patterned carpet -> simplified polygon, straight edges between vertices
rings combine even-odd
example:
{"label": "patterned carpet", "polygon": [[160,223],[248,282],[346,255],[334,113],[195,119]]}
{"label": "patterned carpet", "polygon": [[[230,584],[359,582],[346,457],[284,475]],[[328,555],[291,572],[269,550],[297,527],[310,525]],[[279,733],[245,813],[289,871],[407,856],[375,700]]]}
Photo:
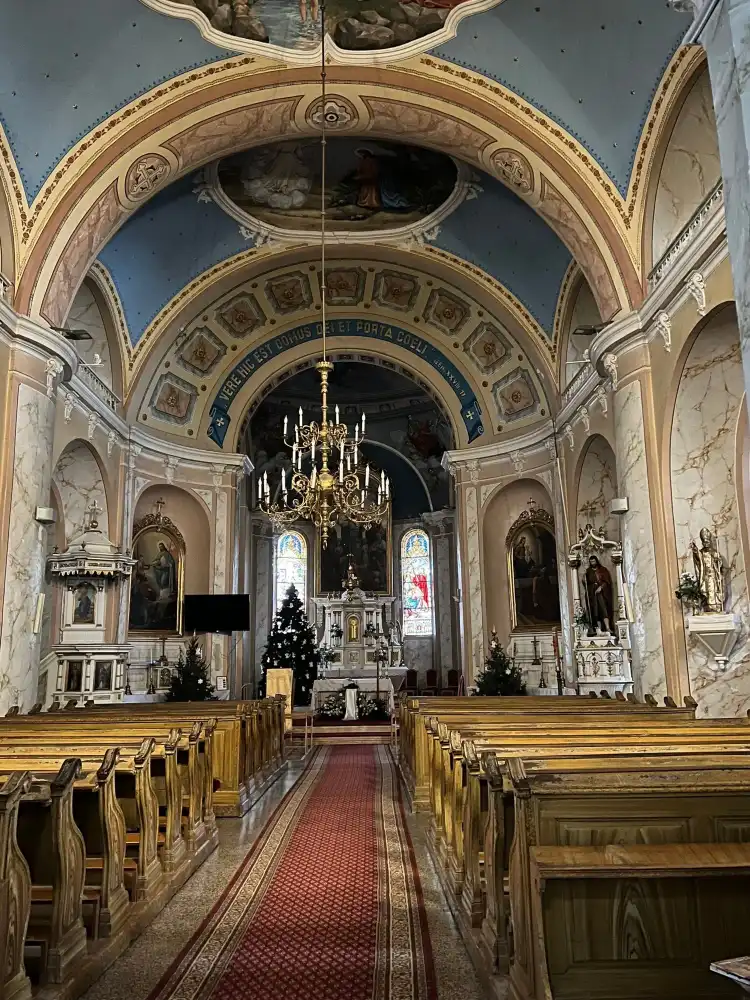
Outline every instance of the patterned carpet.
{"label": "patterned carpet", "polygon": [[431,949],[418,874],[399,796],[397,775],[388,748],[381,746],[353,746],[318,749],[302,777],[281,803],[214,908],[154,990],[148,1000],[315,1000],[437,1000]]}

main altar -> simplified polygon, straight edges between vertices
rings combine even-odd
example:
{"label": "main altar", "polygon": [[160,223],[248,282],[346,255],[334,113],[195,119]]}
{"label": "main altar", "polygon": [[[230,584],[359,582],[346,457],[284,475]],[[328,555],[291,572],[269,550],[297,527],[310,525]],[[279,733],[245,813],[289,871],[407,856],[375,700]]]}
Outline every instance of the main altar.
{"label": "main altar", "polygon": [[402,639],[396,616],[396,598],[371,595],[362,590],[352,562],[350,562],[342,591],[314,598],[315,616],[320,641],[321,661],[313,688],[313,708],[318,709],[326,698],[351,682],[355,682],[361,690],[373,696],[378,693],[394,709],[394,693],[405,683],[406,671],[402,655]]}

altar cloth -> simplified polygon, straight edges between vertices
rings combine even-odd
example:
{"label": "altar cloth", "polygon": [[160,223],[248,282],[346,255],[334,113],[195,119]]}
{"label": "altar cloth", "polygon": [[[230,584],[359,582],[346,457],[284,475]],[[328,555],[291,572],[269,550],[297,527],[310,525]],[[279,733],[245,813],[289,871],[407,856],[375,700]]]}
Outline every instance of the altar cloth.
{"label": "altar cloth", "polygon": [[[313,682],[312,707],[316,712],[326,699],[332,694],[340,691],[352,678],[348,676],[343,678],[320,678]],[[394,692],[393,685],[389,678],[380,678],[380,697],[387,701],[390,711],[394,712]],[[355,681],[360,690],[374,697],[376,690],[376,677],[356,677]]]}

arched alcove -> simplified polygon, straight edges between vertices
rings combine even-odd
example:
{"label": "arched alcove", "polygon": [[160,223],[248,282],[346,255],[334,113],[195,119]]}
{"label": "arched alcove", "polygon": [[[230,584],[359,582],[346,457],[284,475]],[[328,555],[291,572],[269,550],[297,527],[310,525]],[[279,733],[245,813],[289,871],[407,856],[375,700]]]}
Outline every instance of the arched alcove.
{"label": "arched alcove", "polygon": [[656,186],[652,230],[652,263],[657,263],[672,241],[687,223],[720,179],[721,173],[715,115],[707,67],[698,77],[687,94],[669,139]]}
{"label": "arched alcove", "polygon": [[120,394],[121,379],[114,368],[120,368],[116,345],[113,353],[100,294],[89,278],[81,284],[70,308],[65,324],[68,329],[76,331],[84,331],[91,339],[76,339],[74,343],[78,355],[85,364],[92,366],[93,373],[112,390]]}
{"label": "arched alcove", "polygon": [[184,568],[184,593],[189,594],[205,594],[210,591],[212,548],[212,534],[206,510],[200,500],[187,490],[171,485],[154,485],[146,488],[137,500],[134,518],[135,528],[146,514],[155,514],[157,501],[163,500],[162,515],[170,519],[180,532],[185,543]]}
{"label": "arched alcove", "polygon": [[77,439],[67,445],[60,456],[53,473],[53,482],[59,496],[61,505],[61,518],[64,528],[63,548],[84,530],[86,511],[90,504],[96,503],[100,511],[97,516],[99,523],[103,530],[110,531],[106,486],[98,460],[92,448],[84,441]]}
{"label": "arched alcove", "polygon": [[485,610],[488,629],[496,628],[502,643],[510,643],[513,626],[513,596],[507,540],[508,533],[521,514],[532,506],[551,515],[553,509],[550,495],[541,483],[532,479],[518,479],[505,486],[493,495],[484,509],[482,521],[482,578],[485,583]]}
{"label": "arched alcove", "polygon": [[716,716],[742,714],[750,704],[750,632],[748,628],[748,590],[738,500],[738,485],[742,477],[736,461],[739,417],[743,414],[744,382],[738,328],[734,307],[728,305],[714,315],[691,342],[679,379],[671,430],[670,470],[675,537],[679,573],[695,573],[691,551],[691,541],[699,542],[699,532],[707,527],[714,535],[728,572],[728,608],[740,623],[740,635],[728,662],[728,674],[718,674],[713,657],[695,641],[688,641],[688,668],[691,688],[703,714]]}
{"label": "arched alcove", "polygon": [[561,376],[561,386],[565,387],[572,381],[581,369],[586,352],[589,348],[593,339],[593,329],[602,323],[601,315],[590,287],[583,274],[579,273],[574,282],[567,319],[564,324],[563,341],[565,345],[564,364]]}
{"label": "arched alcove", "polygon": [[604,526],[607,539],[620,541],[620,523],[618,517],[609,512],[609,502],[617,496],[617,475],[615,454],[609,442],[602,435],[593,435],[585,445],[578,477],[576,508],[576,529],[585,529],[586,524],[591,524],[597,530]]}

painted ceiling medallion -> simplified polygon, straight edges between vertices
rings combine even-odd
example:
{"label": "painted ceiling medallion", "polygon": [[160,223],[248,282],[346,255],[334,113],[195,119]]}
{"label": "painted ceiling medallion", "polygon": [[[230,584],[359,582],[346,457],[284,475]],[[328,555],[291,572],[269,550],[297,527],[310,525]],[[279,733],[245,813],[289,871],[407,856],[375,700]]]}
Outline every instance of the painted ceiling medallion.
{"label": "painted ceiling medallion", "polygon": [[[392,63],[397,48],[400,57],[407,58],[434,48],[454,37],[460,22],[467,15],[486,11],[504,0],[371,0],[326,0],[326,53],[332,63]],[[221,47],[301,64],[312,64],[320,61],[320,0],[222,0],[140,0],[147,6],[164,14],[192,21],[206,39]]]}
{"label": "painted ceiling medallion", "polygon": [[[471,169],[444,154],[404,143],[337,136],[328,139],[325,202],[330,236],[338,242],[376,242],[384,238],[420,242],[434,239],[440,232],[440,223],[464,201],[476,197],[481,190]],[[306,138],[259,146],[216,162],[203,170],[203,181],[196,190],[200,200],[210,198],[240,224],[243,234],[257,244],[269,242],[309,242],[310,234],[318,232],[320,225],[321,167],[319,139]],[[327,101],[326,116],[339,114]],[[321,116],[321,106],[312,113]]]}

